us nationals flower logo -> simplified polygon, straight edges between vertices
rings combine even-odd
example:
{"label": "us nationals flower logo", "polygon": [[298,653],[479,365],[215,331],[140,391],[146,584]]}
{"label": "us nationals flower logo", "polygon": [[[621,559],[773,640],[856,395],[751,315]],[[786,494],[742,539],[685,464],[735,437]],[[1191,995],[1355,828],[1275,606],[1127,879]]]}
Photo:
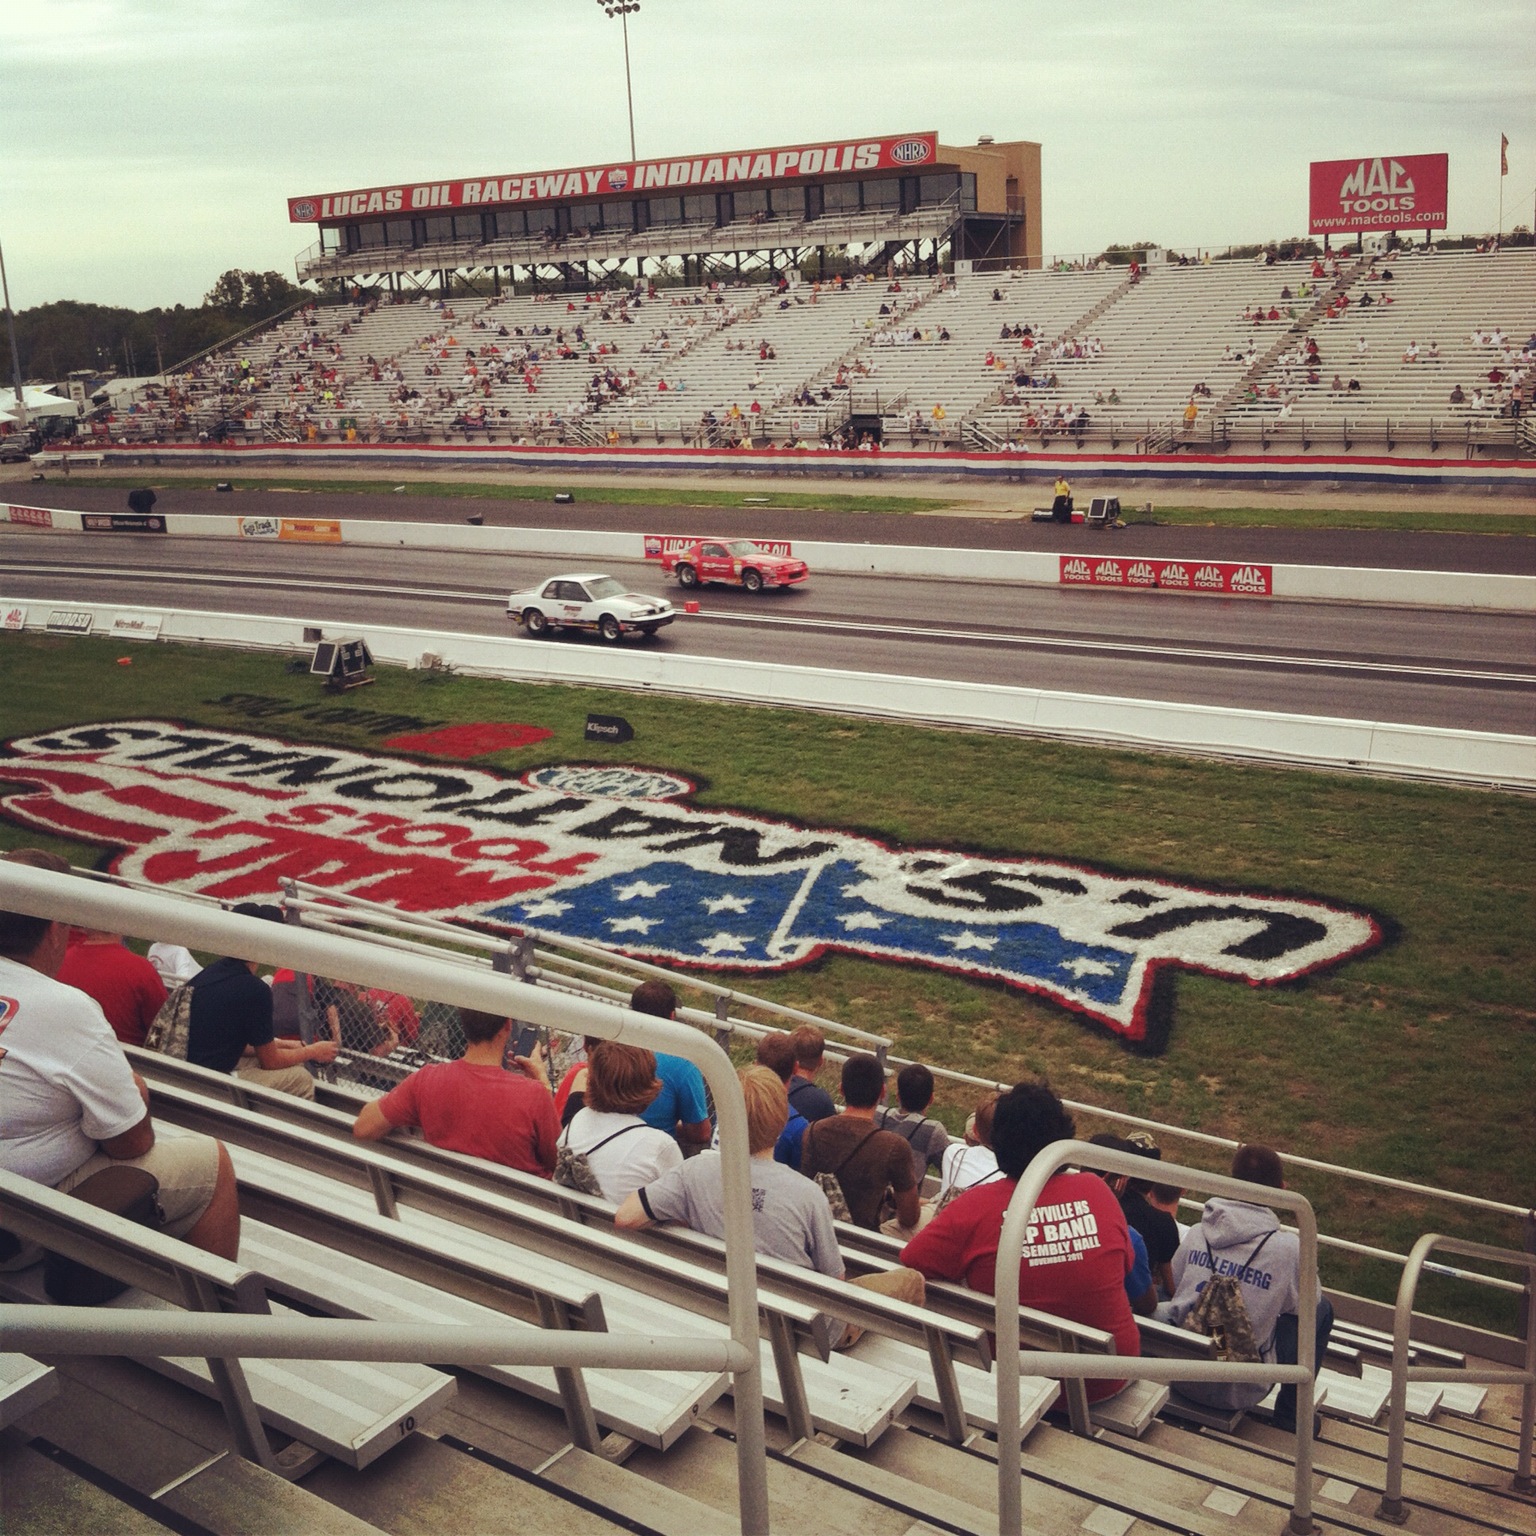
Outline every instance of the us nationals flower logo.
{"label": "us nationals flower logo", "polygon": [[696,967],[779,972],[835,951],[934,967],[1028,991],[1094,1019],[1128,1041],[1158,1049],[1167,1026],[1169,989],[1156,983],[1181,967],[1257,985],[1285,982],[1375,947],[1384,935],[1372,915],[1299,898],[1199,889],[1057,862],[896,847],[845,832],[690,806],[691,782],[656,770],[584,766],[538,768],[514,780],[483,769],[352,752],[149,719],[53,731],[8,742],[0,778],[16,787],[0,801],[9,817],[60,835],[114,847],[120,873],[228,900],[270,896],[284,879],[299,879],[414,912],[545,935],[603,942],[629,953]]}

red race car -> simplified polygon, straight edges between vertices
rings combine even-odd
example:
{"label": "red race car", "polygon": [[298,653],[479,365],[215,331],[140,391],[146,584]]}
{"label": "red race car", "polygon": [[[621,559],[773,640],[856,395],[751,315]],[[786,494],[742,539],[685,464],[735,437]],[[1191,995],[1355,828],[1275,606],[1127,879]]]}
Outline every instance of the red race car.
{"label": "red race car", "polygon": [[809,575],[805,561],[773,553],[749,539],[723,540],[703,539],[673,550],[665,550],[661,557],[663,573],[675,575],[683,588],[694,588],[706,582],[721,582],[740,586],[751,593],[767,587],[786,587],[804,582]]}

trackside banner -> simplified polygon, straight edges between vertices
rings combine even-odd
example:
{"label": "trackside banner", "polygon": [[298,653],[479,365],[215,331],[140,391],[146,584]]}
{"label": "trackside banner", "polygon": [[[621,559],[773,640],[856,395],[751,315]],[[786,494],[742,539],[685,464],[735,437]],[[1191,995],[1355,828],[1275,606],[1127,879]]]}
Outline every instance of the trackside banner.
{"label": "trackside banner", "polygon": [[1264,564],[1101,557],[1061,556],[1059,584],[1174,591],[1218,595],[1267,596],[1273,595],[1273,567]]}
{"label": "trackside banner", "polygon": [[1413,229],[1441,229],[1447,227],[1448,154],[1395,157],[1383,156],[1328,162],[1313,162],[1310,167],[1310,234]]}
{"label": "trackside banner", "polygon": [[512,777],[446,762],[421,762],[149,719],[93,724],[11,739],[0,752],[1,809],[12,819],[53,834],[116,848],[112,868],[130,877],[226,900],[267,897],[289,877],[414,912],[606,944],[674,964],[761,972],[786,970],[838,952],[941,969],[1022,989],[1099,1021],[1122,1037],[1158,1047],[1171,1015],[1154,1005],[1159,973],[1186,968],[1252,986],[1286,982],[1377,946],[1384,935],[1371,914],[1302,897],[1221,890],[1036,857],[1008,857],[896,846],[856,833],[694,805],[695,784],[677,775],[641,767],[552,764]]}
{"label": "trackside banner", "polygon": [[531,202],[610,199],[648,191],[675,191],[714,186],[746,185],[800,177],[860,172],[904,172],[932,166],[937,156],[937,134],[928,132],[867,139],[707,154],[694,157],[611,164],[532,173],[499,174],[426,184],[405,184],[291,198],[288,203],[290,223],[321,222]]}

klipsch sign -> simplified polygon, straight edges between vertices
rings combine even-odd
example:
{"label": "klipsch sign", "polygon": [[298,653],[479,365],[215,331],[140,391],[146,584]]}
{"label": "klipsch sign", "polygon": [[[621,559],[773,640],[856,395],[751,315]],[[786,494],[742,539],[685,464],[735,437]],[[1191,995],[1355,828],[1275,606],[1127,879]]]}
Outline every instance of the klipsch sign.
{"label": "klipsch sign", "polygon": [[113,868],[138,879],[230,901],[269,895],[287,878],[304,880],[413,912],[608,944],[636,954],[691,966],[779,971],[836,951],[933,967],[1026,990],[1095,1019],[1126,1039],[1160,1045],[1168,1012],[1153,1005],[1158,974],[1181,967],[1257,986],[1287,981],[1377,946],[1384,935],[1370,914],[1306,899],[1202,888],[1038,858],[1000,858],[888,845],[867,836],[689,805],[694,785],[666,772],[626,767],[550,766],[511,779],[480,769],[339,750],[152,720],[129,720],[15,738],[0,761],[0,780],[14,786],[0,804],[11,817],[52,834],[121,848]]}
{"label": "klipsch sign", "polygon": [[1310,232],[1314,234],[1392,230],[1439,229],[1447,227],[1448,154],[1391,157],[1384,156],[1310,164]]}
{"label": "klipsch sign", "polygon": [[695,157],[593,166],[563,170],[482,177],[427,184],[403,184],[289,199],[290,222],[326,222],[531,202],[613,199],[643,193],[755,184],[796,178],[863,173],[915,171],[931,166],[937,157],[937,135],[931,132],[877,138],[709,154]]}

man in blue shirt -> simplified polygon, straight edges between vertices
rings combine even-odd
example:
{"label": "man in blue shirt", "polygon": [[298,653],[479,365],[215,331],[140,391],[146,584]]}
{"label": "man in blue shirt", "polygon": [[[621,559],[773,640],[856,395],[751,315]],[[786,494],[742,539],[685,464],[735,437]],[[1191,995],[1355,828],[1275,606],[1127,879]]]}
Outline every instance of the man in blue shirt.
{"label": "man in blue shirt", "polygon": [[[712,1136],[712,1125],[703,1077],[698,1068],[683,1058],[656,1052],[656,1076],[662,1085],[661,1090],[641,1114],[646,1123],[673,1135],[684,1148],[709,1146]],[[634,990],[630,1000],[631,1011],[666,1019],[674,1017],[677,1001],[672,988],[661,980],[641,982]]]}

